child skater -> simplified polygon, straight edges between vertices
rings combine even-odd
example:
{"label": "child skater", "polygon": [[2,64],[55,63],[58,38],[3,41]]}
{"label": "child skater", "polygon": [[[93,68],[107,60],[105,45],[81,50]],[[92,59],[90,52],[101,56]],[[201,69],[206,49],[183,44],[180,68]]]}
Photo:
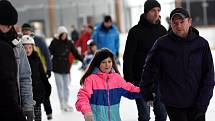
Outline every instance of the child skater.
{"label": "child skater", "polygon": [[129,99],[142,98],[139,87],[137,87],[128,82],[125,81],[120,74],[117,68],[113,53],[109,52],[111,51],[105,48],[101,48],[103,49],[98,50],[95,55],[89,66],[89,67],[83,76],[80,81],[80,83],[82,86],[77,95],[76,109],[81,112],[84,116],[85,121],[121,121],[119,110],[119,105],[121,97],[122,96],[129,98]]}
{"label": "child skater", "polygon": [[83,64],[84,62],[83,66],[84,64],[83,69],[86,70],[87,70],[88,67],[96,52],[97,48],[97,46],[95,42],[90,40],[87,42],[88,46],[88,50],[86,56],[84,57]]}
{"label": "child skater", "polygon": [[50,96],[51,90],[51,85],[50,85],[46,76],[46,74],[44,71],[43,66],[39,57],[34,49],[35,43],[33,39],[33,38],[28,35],[24,35],[22,38],[22,44],[23,44],[26,51],[31,68],[32,74],[32,78],[33,94],[33,98],[36,102],[35,106],[34,104],[34,108],[35,120],[33,121],[41,121],[41,102],[42,104],[46,97],[46,96]]}

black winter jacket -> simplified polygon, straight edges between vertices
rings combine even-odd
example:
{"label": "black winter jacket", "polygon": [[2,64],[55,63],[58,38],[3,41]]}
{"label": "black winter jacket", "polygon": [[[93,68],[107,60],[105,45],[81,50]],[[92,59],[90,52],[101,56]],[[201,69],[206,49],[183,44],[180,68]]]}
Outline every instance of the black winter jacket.
{"label": "black winter jacket", "polygon": [[66,40],[66,41],[59,40],[55,38],[51,43],[49,47],[49,48],[51,55],[53,55],[52,61],[53,67],[53,71],[57,73],[66,74],[70,72],[69,54],[69,52],[73,52],[72,53],[75,57],[76,58],[81,61],[83,62],[83,57],[79,54],[78,53],[78,52],[71,41]]}
{"label": "black winter jacket", "polygon": [[1,73],[0,80],[0,98],[1,96],[0,103],[0,113],[1,120],[8,121],[26,121],[20,106],[19,105],[18,85],[17,84],[17,65],[13,49],[10,45],[2,40],[0,40],[0,75]]}
{"label": "black winter jacket", "polygon": [[141,16],[138,24],[131,28],[128,34],[123,59],[123,71],[125,80],[133,83],[137,85],[139,85],[141,78],[141,74],[145,63],[145,59],[148,53],[156,40],[167,33],[166,29],[159,23],[157,24],[152,24],[148,22],[145,18],[144,14],[141,15]]}
{"label": "black winter jacket", "polygon": [[46,97],[47,96],[49,96],[51,92],[51,87],[49,83],[43,68],[43,66],[39,57],[35,51],[33,51],[33,53],[29,56],[28,57],[29,62],[31,67],[32,74],[31,78],[32,77],[33,94],[33,98],[36,102],[38,104],[42,103]]}
{"label": "black winter jacket", "polygon": [[179,108],[188,108],[193,107],[198,109],[201,111],[205,112],[208,106],[213,93],[214,83],[215,85],[214,78],[214,70],[213,61],[209,45],[207,41],[199,35],[198,31],[194,28],[190,28],[189,33],[187,39],[183,39],[177,36],[171,31],[166,35],[159,39],[157,41],[151,50],[146,60],[142,77],[141,89],[142,89],[144,95],[150,95],[152,92],[151,88],[154,80],[154,75],[158,73],[160,88],[161,96],[161,100],[165,105],[174,107]]}

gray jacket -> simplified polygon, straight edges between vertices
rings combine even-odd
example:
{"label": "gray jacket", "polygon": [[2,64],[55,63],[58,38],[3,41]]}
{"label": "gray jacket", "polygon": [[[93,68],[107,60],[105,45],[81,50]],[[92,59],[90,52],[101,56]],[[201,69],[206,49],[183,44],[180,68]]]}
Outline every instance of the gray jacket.
{"label": "gray jacket", "polygon": [[31,70],[30,66],[26,53],[22,44],[20,43],[13,49],[16,58],[18,70],[17,73],[17,78],[19,90],[19,93],[21,97],[21,104],[23,111],[32,111],[33,109],[34,102],[33,100],[32,83],[31,74]]}

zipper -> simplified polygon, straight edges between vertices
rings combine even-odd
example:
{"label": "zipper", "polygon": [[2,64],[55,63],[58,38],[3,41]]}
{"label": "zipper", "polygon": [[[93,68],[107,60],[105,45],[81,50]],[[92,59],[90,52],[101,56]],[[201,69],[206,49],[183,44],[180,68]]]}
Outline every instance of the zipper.
{"label": "zipper", "polygon": [[110,96],[109,89],[108,78],[106,78],[107,89],[108,101],[108,121],[110,121]]}

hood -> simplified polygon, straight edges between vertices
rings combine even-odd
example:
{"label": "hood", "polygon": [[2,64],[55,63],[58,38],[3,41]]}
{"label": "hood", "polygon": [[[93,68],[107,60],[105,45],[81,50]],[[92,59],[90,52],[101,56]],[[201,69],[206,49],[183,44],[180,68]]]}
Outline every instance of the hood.
{"label": "hood", "polygon": [[149,27],[153,27],[161,25],[160,24],[160,20],[158,20],[157,24],[153,24],[149,22],[146,18],[144,12],[140,17],[138,24],[139,25]]}
{"label": "hood", "polygon": [[192,41],[196,38],[199,37],[199,32],[196,28],[192,27],[190,27],[189,30],[188,37],[185,39],[178,36],[174,34],[172,30],[169,31],[168,35],[174,40],[179,41],[184,40],[188,41]]}

